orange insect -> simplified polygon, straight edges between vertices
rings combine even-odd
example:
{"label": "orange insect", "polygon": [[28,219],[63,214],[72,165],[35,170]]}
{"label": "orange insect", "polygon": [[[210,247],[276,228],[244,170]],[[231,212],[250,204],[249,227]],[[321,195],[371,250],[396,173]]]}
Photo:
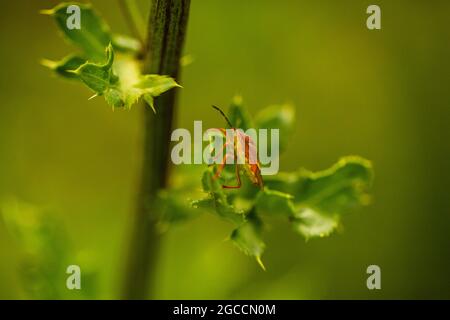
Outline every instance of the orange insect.
{"label": "orange insect", "polygon": [[[231,142],[227,138],[227,131],[223,128],[216,128],[222,133],[226,139],[223,149],[227,150],[223,158],[222,162],[219,166],[215,174],[214,179],[218,179],[225,166],[228,157],[232,156],[235,164],[237,185],[235,186],[222,185],[223,188],[231,188],[236,189],[241,187],[240,168],[242,168],[249,179],[253,184],[263,189],[264,186],[260,168],[260,164],[257,158],[256,145],[251,137],[240,130],[234,128],[230,121],[221,109],[213,105],[212,107],[218,111],[224,118],[234,133],[233,137],[235,141],[231,141],[234,146],[234,152],[228,152],[227,145]],[[244,145],[244,150],[238,146]],[[238,161],[239,158],[242,161]]]}

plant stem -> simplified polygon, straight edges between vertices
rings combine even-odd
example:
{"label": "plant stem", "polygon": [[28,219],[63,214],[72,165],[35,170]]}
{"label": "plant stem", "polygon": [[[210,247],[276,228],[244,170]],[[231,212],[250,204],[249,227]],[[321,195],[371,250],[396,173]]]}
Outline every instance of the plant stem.
{"label": "plant stem", "polygon": [[[168,182],[170,136],[177,97],[177,90],[172,90],[155,99],[156,115],[147,105],[144,109],[144,125],[145,131],[143,163],[140,188],[137,200],[134,225],[123,295],[127,299],[143,299],[154,296],[155,269],[160,240],[160,235],[156,227],[157,222],[156,199],[158,191],[166,187]],[[147,33],[146,56],[144,62],[144,73],[168,75],[179,81],[180,60],[185,37],[190,4],[190,0],[151,0],[151,9]]]}

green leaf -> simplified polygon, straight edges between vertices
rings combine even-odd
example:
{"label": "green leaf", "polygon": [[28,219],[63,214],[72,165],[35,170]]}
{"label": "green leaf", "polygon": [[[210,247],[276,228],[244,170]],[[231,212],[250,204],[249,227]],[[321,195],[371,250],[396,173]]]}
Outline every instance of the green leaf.
{"label": "green leaf", "polygon": [[181,88],[181,86],[171,77],[152,74],[144,75],[143,76],[139,75],[135,78],[130,78],[126,81],[121,80],[128,78],[122,72],[118,72],[121,81],[119,87],[122,93],[122,97],[125,107],[130,108],[134,104],[142,97],[155,112],[154,99],[172,88]]}
{"label": "green leaf", "polygon": [[367,192],[372,183],[373,177],[373,170],[371,162],[360,157],[354,156],[349,156],[341,159],[334,165],[330,168],[319,172],[313,172],[303,169],[295,173],[286,174],[281,173],[276,176],[267,176],[265,181],[267,186],[274,189],[294,195],[294,203],[306,206],[317,208],[323,212],[335,213],[333,212],[343,213],[350,209],[359,205],[364,205],[369,203],[370,198]]}
{"label": "green leaf", "polygon": [[239,210],[235,205],[230,204],[230,200],[221,185],[222,179],[214,179],[212,169],[207,169],[202,178],[202,183],[204,191],[209,193],[209,197],[192,202],[192,206],[196,208],[208,209],[218,214],[220,217],[239,226],[231,233],[230,238],[236,246],[249,256],[254,256],[261,267],[265,270],[264,266],[261,260],[261,256],[264,251],[265,245],[262,239],[262,222],[258,217],[255,210],[250,208],[250,211],[246,216],[243,210]]}
{"label": "green leaf", "polygon": [[259,214],[274,215],[280,215],[290,217],[294,215],[296,211],[293,202],[294,197],[292,195],[282,192],[274,190],[270,190],[269,188],[265,188],[264,190],[260,191],[256,199],[256,203],[255,204],[256,210]]}
{"label": "green leaf", "polygon": [[129,53],[138,54],[142,52],[142,46],[139,40],[136,39],[125,35],[118,34],[114,34],[112,37],[112,42],[113,46],[118,52]]}
{"label": "green leaf", "polygon": [[102,64],[87,62],[71,73],[76,75],[90,88],[98,95],[103,95],[105,91],[109,89],[111,85],[117,83],[117,77],[113,76],[112,68],[114,60],[114,51],[111,44],[106,48],[106,62]]}
{"label": "green leaf", "polygon": [[154,98],[169,90],[173,88],[180,87],[173,78],[167,76],[153,75],[142,75],[139,80],[134,86],[135,92],[139,94],[139,96],[143,96],[144,100],[149,104],[151,108],[155,111],[154,104]]}
{"label": "green leaf", "polygon": [[255,257],[261,268],[265,270],[265,268],[261,260],[261,257],[265,249],[265,244],[262,238],[262,230],[263,225],[261,220],[254,214],[249,214],[246,221],[232,232],[230,238],[236,246],[246,254]]}
{"label": "green leaf", "polygon": [[301,234],[307,239],[315,237],[323,237],[328,236],[338,227],[340,218],[337,214],[334,215],[322,214],[319,212],[310,208],[304,208],[298,212],[292,220],[294,230]]}
{"label": "green leaf", "polygon": [[156,201],[156,206],[158,207],[159,223],[165,230],[172,224],[186,221],[191,219],[195,217],[199,214],[199,211],[194,209],[187,198],[186,198],[184,190],[171,190],[167,189],[159,192]]}
{"label": "green leaf", "polygon": [[[63,77],[80,80],[96,93],[94,97],[104,95],[107,103],[114,108],[123,107],[130,108],[142,97],[155,112],[154,98],[171,89],[179,86],[171,77],[156,75],[142,75],[141,68],[136,56],[141,53],[142,47],[139,41],[129,37],[120,35],[112,36],[108,26],[95,12],[90,5],[69,2],[59,4],[53,9],[41,11],[42,13],[53,16],[65,37],[71,42],[83,50],[87,60],[78,55],[72,55],[59,62],[44,60],[43,64],[56,72]],[[67,20],[73,13],[67,14],[67,8],[73,5],[79,6],[81,13],[81,29],[68,29]],[[104,55],[105,47],[107,57],[104,63]],[[119,54],[115,57],[114,46]]]}
{"label": "green leaf", "polygon": [[[52,9],[40,11],[43,14],[50,15],[54,18],[57,25],[64,36],[73,44],[80,48],[89,58],[95,61],[98,59],[102,60],[104,49],[112,40],[110,29],[106,23],[93,9],[91,5],[87,4],[82,4],[74,2],[60,3]],[[67,19],[72,15],[67,13],[67,8],[72,5],[75,5],[79,7],[81,12],[80,16],[81,24],[81,29],[69,29],[67,26]]]}
{"label": "green leaf", "polygon": [[171,89],[176,87],[180,87],[173,78],[167,76],[153,75],[141,75],[137,61],[126,55],[121,55],[116,59],[111,43],[106,50],[106,62],[101,64],[97,63],[87,62],[77,68],[76,70],[67,72],[76,76],[99,96],[104,95],[107,103],[114,108],[121,107],[131,108],[142,96],[154,110],[153,100],[154,98]]}
{"label": "green leaf", "polygon": [[207,198],[193,203],[193,206],[203,206],[210,205],[215,212],[222,218],[226,220],[236,224],[240,224],[245,221],[245,216],[243,211],[237,209],[230,203],[226,194],[225,193],[219,180],[214,178],[212,173],[209,169],[204,172],[202,179],[202,183],[204,191],[209,193],[209,197]]}
{"label": "green leaf", "polygon": [[[280,152],[284,151],[289,142],[289,139],[295,125],[295,110],[293,106],[288,104],[282,105],[276,105],[270,106],[260,111],[257,115],[255,119],[256,126],[260,129],[275,129],[279,129],[279,139]],[[271,138],[268,141],[268,150],[271,150]],[[269,131],[269,138],[270,136],[270,130]]]}
{"label": "green leaf", "polygon": [[215,202],[214,198],[210,197],[212,198],[206,198],[198,200],[195,200],[191,202],[191,206],[196,209],[200,208],[201,209],[208,209],[215,208]]}
{"label": "green leaf", "polygon": [[247,129],[254,128],[253,121],[247,109],[243,104],[242,98],[239,96],[235,96],[231,104],[228,112],[228,116],[230,121],[234,128],[239,129],[246,131]]}
{"label": "green leaf", "polygon": [[368,204],[370,200],[368,190],[372,184],[373,176],[373,172],[372,165],[369,161],[359,157],[352,156],[343,158],[330,168],[326,170],[314,173],[306,170],[300,171],[298,187],[295,200],[305,206],[316,208],[325,213],[345,213],[355,207]]}
{"label": "green leaf", "polygon": [[167,91],[173,88],[178,87],[182,87],[177,84],[173,78],[167,76],[155,75],[143,75],[138,82],[134,87],[143,91],[145,95],[150,95],[154,97],[158,96]]}
{"label": "green leaf", "polygon": [[70,55],[59,61],[55,61],[44,59],[41,62],[41,64],[47,67],[61,76],[65,78],[72,79],[78,79],[78,76],[72,72],[77,69],[88,61],[86,59],[80,56],[76,55]]}
{"label": "green leaf", "polygon": [[129,109],[133,105],[141,98],[143,98],[155,112],[154,103],[154,98],[173,88],[180,87],[173,78],[167,76],[155,75],[141,75],[139,63],[131,57],[126,55],[119,55],[114,64],[114,72],[118,75],[119,81],[113,91],[108,93],[109,98],[106,100],[112,106],[124,106]]}
{"label": "green leaf", "polygon": [[368,205],[370,198],[368,192],[373,180],[373,170],[370,162],[360,157],[352,156],[343,158],[330,168],[324,171],[314,172],[303,170],[289,174],[280,174],[275,177],[267,177],[266,186],[294,195],[293,203],[295,207],[295,211],[291,218],[297,231],[307,237],[322,236],[329,235],[338,226],[340,216],[359,206]]}
{"label": "green leaf", "polygon": [[109,105],[114,108],[119,108],[124,106],[124,102],[123,97],[121,91],[116,88],[111,88],[107,89],[104,95],[105,97],[105,99],[108,104]]}

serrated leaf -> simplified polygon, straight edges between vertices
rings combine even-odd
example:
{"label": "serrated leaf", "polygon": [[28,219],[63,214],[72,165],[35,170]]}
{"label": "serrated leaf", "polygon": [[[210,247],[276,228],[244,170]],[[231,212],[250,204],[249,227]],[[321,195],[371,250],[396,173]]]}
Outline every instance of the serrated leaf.
{"label": "serrated leaf", "polygon": [[334,166],[326,170],[314,173],[310,171],[300,171],[299,176],[300,176],[297,193],[295,200],[305,206],[309,206],[314,208],[318,208],[320,212],[333,214],[336,213],[342,214],[354,207],[368,204],[370,199],[368,190],[372,183],[373,177],[373,172],[372,165],[369,161],[359,157],[348,157],[340,159]]}
{"label": "serrated leaf", "polygon": [[231,235],[230,238],[236,246],[246,254],[255,257],[262,268],[265,270],[265,268],[261,260],[261,257],[265,249],[265,244],[262,238],[262,222],[257,216],[253,214],[249,214],[247,221],[234,230]]}
{"label": "serrated leaf", "polygon": [[[128,108],[137,103],[139,99],[143,98],[150,106],[155,111],[153,103],[155,98],[173,88],[180,87],[173,78],[167,76],[157,75],[141,75],[140,70],[140,66],[136,60],[126,55],[119,55],[114,64],[114,70],[120,80],[116,88],[120,93],[120,97],[122,101],[122,105]],[[119,96],[114,93],[116,98]],[[113,101],[117,102],[115,98]]]}
{"label": "serrated leaf", "polygon": [[134,103],[141,97],[147,102],[152,109],[156,112],[154,105],[154,99],[167,91],[171,90],[169,89],[180,87],[173,78],[167,76],[155,75],[144,75],[139,77],[139,81],[130,88],[128,90],[124,90],[126,105],[129,108]]}
{"label": "serrated leaf", "polygon": [[191,202],[191,206],[196,209],[200,208],[203,209],[211,209],[216,207],[214,207],[215,205],[214,198],[210,197],[212,198],[206,198],[198,200],[195,200]]}
{"label": "serrated leaf", "polygon": [[244,105],[241,96],[235,96],[231,104],[228,112],[228,116],[230,121],[234,128],[239,129],[246,131],[247,129],[254,128],[253,121],[247,109]]}
{"label": "serrated leaf", "polygon": [[109,105],[114,108],[119,108],[124,106],[124,102],[122,94],[117,88],[110,88],[106,90],[104,95],[105,97],[105,99],[108,104]]}
{"label": "serrated leaf", "polygon": [[294,173],[285,173],[266,179],[266,185],[274,189],[294,195],[293,203],[295,207],[295,212],[291,218],[297,231],[306,237],[325,236],[330,234],[337,227],[340,217],[356,207],[368,204],[369,200],[368,190],[372,183],[373,177],[372,165],[369,161],[359,157],[353,156],[343,158],[330,168],[316,173],[302,169]]}
{"label": "serrated leaf", "polygon": [[[40,11],[43,14],[51,15],[55,20],[55,21],[63,35],[73,44],[82,49],[89,59],[96,61],[102,59],[104,50],[112,40],[111,33],[109,27],[106,23],[93,9],[91,5],[74,2],[68,2],[64,3],[61,3],[52,9]],[[68,6],[77,5],[80,9],[81,29],[69,29],[67,26],[67,20],[71,15],[71,13],[67,13]]]}
{"label": "serrated leaf", "polygon": [[373,177],[373,170],[370,161],[356,156],[349,156],[341,159],[334,165],[330,168],[319,172],[313,172],[303,169],[295,173],[287,174],[281,174],[271,177],[267,177],[266,184],[272,189],[279,190],[294,195],[294,203],[300,206],[318,208],[320,212],[329,213],[343,213],[355,206],[368,204],[369,199],[368,190],[372,183]]}
{"label": "serrated leaf", "polygon": [[78,79],[78,76],[72,72],[77,69],[88,61],[86,59],[80,56],[76,55],[70,55],[59,61],[54,61],[45,59],[41,61],[42,65],[47,67],[59,75],[65,78],[72,79]]}
{"label": "serrated leaf", "polygon": [[163,93],[173,88],[180,87],[173,78],[167,76],[153,75],[142,75],[139,80],[133,87],[144,99],[155,112],[154,103],[154,99]]}
{"label": "serrated leaf", "polygon": [[[295,125],[295,110],[293,106],[288,104],[283,105],[276,105],[270,106],[260,111],[255,118],[255,122],[258,129],[279,129],[279,139],[280,152],[284,151],[289,142],[289,139]],[[271,139],[268,139],[268,150],[271,150]],[[270,130],[268,133],[270,134]]]}
{"label": "serrated leaf", "polygon": [[156,97],[169,90],[176,87],[182,87],[178,85],[174,79],[168,76],[156,75],[142,75],[139,80],[134,86],[137,89],[141,90],[146,94]]}
{"label": "serrated leaf", "polygon": [[113,107],[122,107],[131,108],[142,96],[154,110],[153,101],[154,98],[171,89],[179,86],[174,79],[167,76],[153,75],[141,75],[139,69],[138,63],[132,58],[128,56],[121,56],[115,61],[114,49],[111,44],[107,47],[106,54],[106,62],[101,64],[97,63],[87,62],[75,70],[68,72],[75,75],[99,96],[104,95],[107,103]]}
{"label": "serrated leaf", "polygon": [[[214,204],[214,211],[222,218],[226,220],[236,224],[240,224],[245,221],[244,211],[238,210],[232,205],[230,203],[227,196],[218,180],[214,178],[212,173],[209,169],[204,172],[202,179],[202,183],[204,191],[209,193],[209,197],[198,202],[197,201],[197,206],[200,204]],[[209,201],[212,199],[212,202]]]}
{"label": "serrated leaf", "polygon": [[339,223],[339,215],[326,215],[322,214],[318,211],[314,210],[310,208],[304,208],[297,213],[295,218],[292,221],[295,232],[296,231],[302,235],[307,239],[315,237],[324,237],[328,236],[338,227]]}
{"label": "serrated leaf", "polygon": [[[171,89],[179,86],[171,77],[156,75],[141,75],[141,66],[136,57],[142,50],[141,44],[136,40],[126,36],[116,35],[112,36],[108,26],[95,12],[90,5],[69,2],[60,4],[52,9],[41,12],[53,16],[67,39],[82,49],[89,60],[82,61],[78,56],[71,56],[59,62],[44,60],[43,64],[65,77],[80,80],[96,93],[93,97],[104,95],[107,103],[114,108],[123,107],[129,108],[143,98],[155,112],[154,98]],[[81,29],[69,29],[66,25],[69,16],[67,12],[68,6],[79,6],[81,13]],[[115,58],[113,46],[120,52]],[[107,55],[107,61],[103,63],[105,47]]]}
{"label": "serrated leaf", "polygon": [[102,64],[97,63],[87,62],[74,71],[73,70],[73,74],[77,75],[81,81],[82,81],[98,95],[102,95],[113,85],[118,81],[117,77],[113,74],[112,68],[114,60],[114,51],[111,44],[106,48],[106,61]]}
{"label": "serrated leaf", "polygon": [[280,215],[290,217],[294,215],[296,211],[293,202],[294,197],[292,195],[282,192],[274,190],[270,190],[269,188],[265,188],[264,190],[260,191],[256,199],[255,207],[258,214],[275,215]]}
{"label": "serrated leaf", "polygon": [[182,222],[191,219],[195,217],[199,214],[199,211],[194,209],[190,204],[188,199],[186,197],[184,191],[178,191],[166,189],[159,192],[156,201],[156,205],[158,208],[159,221],[160,225],[166,228],[170,225],[176,223]]}

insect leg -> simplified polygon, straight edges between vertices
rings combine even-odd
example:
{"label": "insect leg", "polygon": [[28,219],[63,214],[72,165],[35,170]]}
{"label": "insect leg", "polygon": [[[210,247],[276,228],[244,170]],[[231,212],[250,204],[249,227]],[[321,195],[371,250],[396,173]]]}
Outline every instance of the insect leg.
{"label": "insect leg", "polygon": [[223,160],[221,164],[219,165],[213,178],[216,179],[219,177],[224,168],[226,163],[226,159],[227,155],[226,154],[223,158]]}
{"label": "insect leg", "polygon": [[[217,158],[221,155],[219,154],[217,155],[212,158],[213,161],[217,160]],[[225,143],[222,148],[222,151],[225,149],[228,144],[226,143]],[[215,151],[214,147],[211,152],[211,156]]]}
{"label": "insect leg", "polygon": [[236,177],[238,184],[235,186],[228,186],[224,185],[222,186],[223,188],[232,189],[239,189],[241,186],[241,180],[239,170],[239,168],[237,164],[235,164],[236,172]]}
{"label": "insect leg", "polygon": [[223,156],[222,162],[218,167],[218,168],[214,176],[214,179],[217,179],[219,177],[223,170],[227,162],[227,157],[231,155],[229,153],[225,153],[224,158]]}
{"label": "insect leg", "polygon": [[[216,130],[223,134],[224,138],[226,138],[226,130],[222,128],[212,128],[207,130]],[[213,162],[216,161],[221,154],[218,154],[212,158],[211,159]],[[222,147],[222,152],[224,148],[225,149],[228,144],[226,141],[225,143]],[[211,157],[212,155],[216,149],[214,148],[212,148],[210,152]],[[213,165],[212,163],[208,165],[210,166]]]}

